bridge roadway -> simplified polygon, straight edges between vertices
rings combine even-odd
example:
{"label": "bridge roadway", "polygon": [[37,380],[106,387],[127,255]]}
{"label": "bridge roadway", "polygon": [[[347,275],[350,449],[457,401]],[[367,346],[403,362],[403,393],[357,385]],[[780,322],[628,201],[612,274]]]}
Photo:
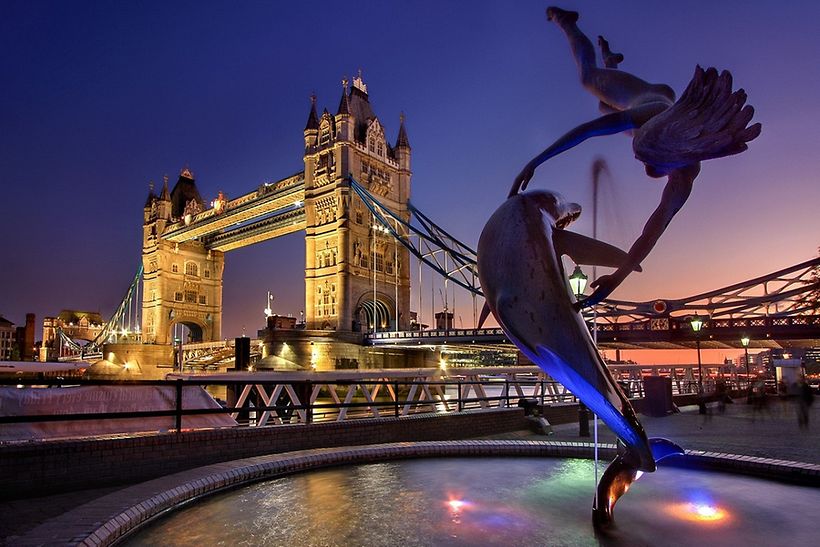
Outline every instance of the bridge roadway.
{"label": "bridge roadway", "polygon": [[[700,334],[701,349],[742,349],[741,338],[747,336],[751,339],[749,347],[759,349],[771,349],[820,346],[820,315],[804,316],[731,319],[706,319]],[[597,339],[599,346],[604,349],[692,349],[696,347],[698,338],[684,318],[660,317],[656,319],[618,323],[598,323]],[[515,348],[500,328],[483,328],[479,329],[466,329],[395,331],[386,331],[366,334],[365,342],[374,346],[416,348],[426,346],[486,346]]]}
{"label": "bridge roadway", "polygon": [[304,173],[301,172],[277,182],[262,184],[254,191],[224,203],[220,208],[212,207],[193,216],[188,223],[183,220],[169,226],[162,239],[177,243],[198,239],[204,240],[208,249],[220,251],[227,251],[247,245],[249,239],[258,242],[306,229],[306,220],[304,208],[305,190]]}

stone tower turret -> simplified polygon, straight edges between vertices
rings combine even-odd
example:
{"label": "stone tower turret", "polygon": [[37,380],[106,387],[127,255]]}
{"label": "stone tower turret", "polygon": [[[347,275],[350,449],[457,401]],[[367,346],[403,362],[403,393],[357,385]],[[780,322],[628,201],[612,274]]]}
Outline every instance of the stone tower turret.
{"label": "stone tower turret", "polygon": [[319,123],[316,108],[316,96],[314,93],[311,97],[311,108],[307,122],[304,131],[305,148],[315,145],[318,134]]}
{"label": "stone tower turret", "polygon": [[224,253],[208,250],[202,241],[195,239],[180,243],[168,242],[163,236],[192,221],[204,206],[191,171],[186,168],[181,171],[179,181],[169,193],[167,176],[165,177],[162,192],[158,197],[153,197],[151,192],[144,208],[143,277],[142,339],[144,343],[168,344],[172,342],[175,324],[187,326],[190,338],[182,342],[219,340],[221,333],[222,283]]}
{"label": "stone tower turret", "polygon": [[326,110],[318,120],[317,138],[305,151],[306,270],[305,275],[306,300],[305,309],[307,328],[346,331],[384,330],[398,327],[405,330],[409,322],[409,252],[385,232],[374,229],[369,211],[348,183],[350,175],[362,184],[386,206],[405,220],[409,221],[408,201],[410,184],[409,156],[410,149],[405,130],[400,138],[401,146],[393,149],[387,142],[383,126],[371,107],[367,86],[359,73],[350,86],[345,78],[337,113],[332,117]]}

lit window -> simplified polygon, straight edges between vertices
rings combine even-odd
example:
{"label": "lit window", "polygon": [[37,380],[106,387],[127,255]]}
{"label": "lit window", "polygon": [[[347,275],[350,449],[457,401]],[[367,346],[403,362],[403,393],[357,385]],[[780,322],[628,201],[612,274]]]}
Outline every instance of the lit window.
{"label": "lit window", "polygon": [[175,292],[174,295],[174,300],[180,302],[183,300],[183,293],[181,292]]}
{"label": "lit window", "polygon": [[198,267],[196,263],[192,262],[187,262],[185,265],[185,274],[187,275],[194,276],[198,276]]}
{"label": "lit window", "polygon": [[375,256],[375,267],[376,271],[383,271],[384,265],[384,255],[381,253],[376,253]]}
{"label": "lit window", "polygon": [[194,291],[185,291],[185,302],[188,303],[196,303],[197,301],[197,293]]}
{"label": "lit window", "polygon": [[388,261],[386,264],[386,273],[391,274],[393,273],[393,263],[392,261]]}
{"label": "lit window", "polygon": [[206,304],[206,296],[204,295],[200,295],[199,298],[199,304],[204,305]]}
{"label": "lit window", "polygon": [[210,278],[210,271],[206,269],[205,271],[204,269],[204,278]]}
{"label": "lit window", "polygon": [[178,266],[175,262],[173,265],[172,263],[172,272],[174,273],[178,273],[179,269],[178,270]]}
{"label": "lit window", "polygon": [[356,211],[355,218],[356,223],[360,225],[363,224],[363,219],[362,212],[360,211]]}

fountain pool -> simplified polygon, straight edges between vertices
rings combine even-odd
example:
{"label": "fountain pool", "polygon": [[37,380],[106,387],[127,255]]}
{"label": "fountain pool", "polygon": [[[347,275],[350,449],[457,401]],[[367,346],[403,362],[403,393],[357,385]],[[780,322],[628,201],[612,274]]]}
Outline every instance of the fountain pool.
{"label": "fountain pool", "polygon": [[816,539],[816,508],[820,502],[820,489],[784,484],[750,477],[665,467],[642,477],[618,503],[615,512],[617,527],[609,536],[595,536],[589,512],[593,490],[592,461],[580,459],[491,457],[416,459],[322,469],[266,481],[206,498],[153,522],[127,538],[126,545],[288,545],[293,546],[538,545],[736,545],[813,544]]}

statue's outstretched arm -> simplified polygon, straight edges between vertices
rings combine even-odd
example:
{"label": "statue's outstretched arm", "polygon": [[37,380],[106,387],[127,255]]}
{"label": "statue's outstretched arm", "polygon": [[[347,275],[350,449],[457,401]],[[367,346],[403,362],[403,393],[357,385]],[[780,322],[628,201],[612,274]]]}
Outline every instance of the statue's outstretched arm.
{"label": "statue's outstretched arm", "polygon": [[659,205],[647,221],[641,234],[629,250],[627,261],[611,274],[605,275],[594,281],[590,286],[596,289],[590,296],[576,304],[579,308],[595,305],[608,297],[639,264],[647,257],[674,216],[679,211],[690,195],[693,183],[700,170],[700,164],[695,164],[671,171]]}
{"label": "statue's outstretched arm", "polygon": [[561,137],[529,162],[515,179],[508,197],[512,196],[526,189],[528,183],[537,167],[551,158],[583,142],[591,137],[614,134],[642,126],[646,121],[668,108],[668,104],[660,103],[650,103],[636,108],[608,114],[586,123],[575,128]]}

